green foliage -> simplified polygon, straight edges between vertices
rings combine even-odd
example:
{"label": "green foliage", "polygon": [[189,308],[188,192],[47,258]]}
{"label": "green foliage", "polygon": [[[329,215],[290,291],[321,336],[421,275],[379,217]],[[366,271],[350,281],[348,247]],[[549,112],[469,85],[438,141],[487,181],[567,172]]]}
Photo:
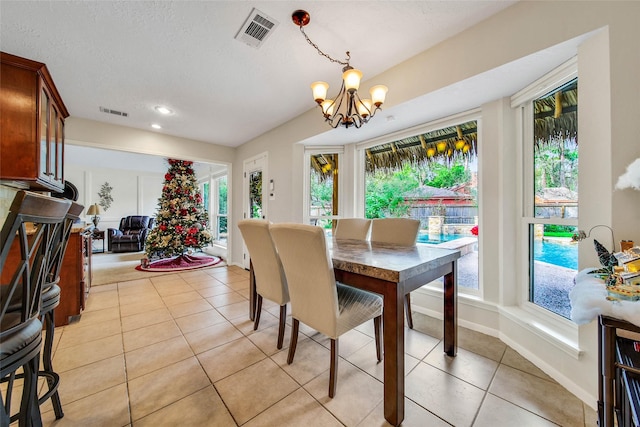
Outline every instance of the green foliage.
{"label": "green foliage", "polygon": [[165,179],[156,217],[156,225],[148,234],[145,246],[145,251],[149,257],[167,257],[184,254],[189,248],[200,249],[210,243],[212,237],[208,227],[208,214],[203,205],[203,199],[200,193],[192,166],[193,162],[169,159],[169,170],[165,175]]}
{"label": "green foliage", "polygon": [[423,183],[426,185],[438,188],[450,188],[470,181],[471,177],[470,171],[462,164],[458,162],[450,166],[442,164],[436,163],[429,165],[429,179]]}
{"label": "green foliage", "polygon": [[219,195],[218,206],[220,214],[227,214],[227,206],[228,200],[227,202],[228,195],[227,178],[225,177],[218,180],[219,185],[218,186]]}
{"label": "green foliage", "polygon": [[426,185],[439,188],[448,188],[469,182],[471,178],[471,170],[459,159],[450,165],[434,162],[418,165],[405,164],[401,170],[389,172],[383,172],[379,171],[366,177],[365,214],[366,218],[395,217],[407,216],[410,206],[406,204],[404,195],[422,185]]}
{"label": "green foliage", "polygon": [[576,231],[577,227],[573,226],[566,225],[548,224],[544,224],[544,236],[553,237],[571,237]]}
{"label": "green foliage", "polygon": [[322,210],[316,214],[323,216],[332,215],[333,197],[333,179],[328,179],[322,180],[320,174],[316,171],[312,169],[311,175],[310,186],[311,201],[310,201],[312,209],[320,209]]}
{"label": "green foliage", "polygon": [[537,195],[545,188],[550,188],[563,187],[573,191],[578,191],[578,146],[575,140],[552,140],[537,145],[534,155],[534,165],[535,171],[534,180]]}
{"label": "green foliage", "polygon": [[401,170],[390,173],[376,172],[374,175],[367,177],[367,181],[365,197],[365,218],[398,217],[407,216],[410,206],[405,203],[404,194],[417,188],[420,183],[410,165],[405,165]]}

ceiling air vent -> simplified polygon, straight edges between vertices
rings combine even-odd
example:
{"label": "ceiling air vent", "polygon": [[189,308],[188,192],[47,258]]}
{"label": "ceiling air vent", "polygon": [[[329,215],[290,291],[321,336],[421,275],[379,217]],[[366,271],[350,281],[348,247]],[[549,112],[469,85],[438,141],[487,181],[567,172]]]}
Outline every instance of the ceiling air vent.
{"label": "ceiling air vent", "polygon": [[123,117],[128,117],[128,113],[115,110],[107,108],[100,106],[99,108],[101,112],[109,114],[111,114]]}
{"label": "ceiling air vent", "polygon": [[235,37],[235,39],[243,42],[252,47],[259,48],[266,39],[273,31],[277,27],[279,23],[272,18],[257,9],[253,8],[251,12]]}

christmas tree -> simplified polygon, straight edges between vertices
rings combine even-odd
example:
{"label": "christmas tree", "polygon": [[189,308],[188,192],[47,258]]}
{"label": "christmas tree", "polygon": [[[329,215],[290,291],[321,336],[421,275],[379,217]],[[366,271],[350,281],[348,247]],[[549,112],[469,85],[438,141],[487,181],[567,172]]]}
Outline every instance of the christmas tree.
{"label": "christmas tree", "polygon": [[145,250],[150,258],[165,258],[177,255],[182,256],[188,251],[200,249],[210,243],[211,237],[208,227],[208,214],[203,205],[203,198],[199,191],[191,161],[168,159],[169,167],[164,183],[156,217],[155,227],[150,231],[146,239]]}

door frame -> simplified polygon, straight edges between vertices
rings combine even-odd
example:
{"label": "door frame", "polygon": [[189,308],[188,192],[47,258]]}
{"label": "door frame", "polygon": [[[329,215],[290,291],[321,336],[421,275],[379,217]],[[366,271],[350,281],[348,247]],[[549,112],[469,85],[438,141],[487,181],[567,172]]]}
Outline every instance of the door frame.
{"label": "door frame", "polygon": [[[242,203],[243,219],[249,218],[250,199],[249,182],[249,173],[256,171],[262,171],[262,219],[268,219],[268,186],[263,185],[265,182],[269,183],[268,172],[268,152],[264,152],[243,161],[243,194]],[[243,255],[242,264],[245,269],[249,269],[249,254],[243,240]]]}

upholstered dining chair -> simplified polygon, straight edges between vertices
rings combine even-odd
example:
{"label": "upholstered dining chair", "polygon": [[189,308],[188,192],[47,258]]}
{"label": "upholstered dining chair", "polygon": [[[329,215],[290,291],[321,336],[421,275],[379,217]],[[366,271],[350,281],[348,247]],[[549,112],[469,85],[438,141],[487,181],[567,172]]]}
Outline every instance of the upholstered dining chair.
{"label": "upholstered dining chair", "polygon": [[331,399],[335,396],[337,381],[338,357],[338,337],[372,318],[374,323],[377,360],[382,361],[381,346],[381,332],[382,298],[378,295],[336,282],[332,264],[326,244],[323,228],[309,225],[284,223],[270,225],[271,235],[281,259],[287,280],[291,299],[292,323],[291,337],[287,363],[291,364],[294,360],[300,321],[330,338],[331,342],[330,377],[328,394]]}
{"label": "upholstered dining chair", "polygon": [[334,239],[340,239],[367,240],[371,224],[371,220],[362,218],[342,218],[337,220],[336,227],[334,233]]}
{"label": "upholstered dining chair", "polygon": [[254,324],[254,330],[258,329],[263,297],[280,305],[279,329],[278,333],[277,348],[281,349],[283,345],[285,325],[287,312],[287,303],[289,303],[289,293],[287,283],[280,260],[273,243],[269,229],[269,222],[261,219],[244,219],[237,223],[249,253],[255,276],[255,282],[257,297]]}
{"label": "upholstered dining chair", "polygon": [[[21,191],[16,194],[0,233],[0,343],[0,379],[5,383],[0,425],[7,426],[12,422],[18,421],[18,426],[42,426],[37,390],[37,385],[40,354],[42,342],[42,325],[40,318],[42,291],[52,260],[56,238],[60,235],[63,222],[71,204],[68,200],[57,199],[30,192]],[[19,413],[11,414],[11,397],[17,372],[22,367],[23,388]]]}
{"label": "upholstered dining chair", "polygon": [[[420,221],[415,219],[405,218],[378,218],[372,220],[371,229],[371,235],[370,240],[373,242],[390,243],[403,246],[414,246],[416,243],[420,225]],[[408,327],[413,329],[413,322],[412,317],[410,293],[406,293],[404,299],[405,313]]]}

